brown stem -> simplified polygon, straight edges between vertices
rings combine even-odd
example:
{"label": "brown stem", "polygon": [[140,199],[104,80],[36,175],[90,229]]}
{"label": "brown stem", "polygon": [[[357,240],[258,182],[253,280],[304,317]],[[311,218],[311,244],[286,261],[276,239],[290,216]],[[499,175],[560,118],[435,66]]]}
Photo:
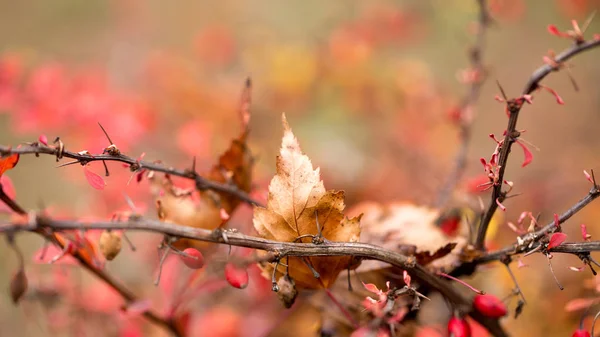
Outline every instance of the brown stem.
{"label": "brown stem", "polygon": [[[124,298],[126,302],[131,303],[137,301],[136,296],[128,289],[117,281],[104,271],[98,269],[76,251],[71,255],[76,258],[82,266],[120,294]],[[179,337],[183,336],[177,328],[172,320],[168,318],[163,318],[148,309],[143,315],[149,320],[155,324],[163,327],[171,332],[174,336]],[[51,229],[29,224],[23,227],[28,227],[28,230],[36,233],[42,236],[47,240],[53,243],[64,250],[64,245],[58,240]],[[0,200],[17,213],[23,215],[27,215],[27,212],[4,192],[0,183]],[[18,227],[24,225],[14,225],[1,228],[0,232],[8,232],[12,233],[20,231]]]}
{"label": "brown stem", "polygon": [[[553,220],[541,229],[535,232],[526,234],[521,237],[521,241],[513,244],[507,247],[494,252],[487,253],[473,261],[476,264],[489,262],[502,259],[504,257],[524,253],[536,248],[539,244],[539,240],[546,235],[554,232],[557,228],[554,220]],[[596,186],[591,189],[587,195],[566,211],[559,216],[559,225],[563,223],[594,200],[600,196],[600,189]],[[565,252],[562,247],[570,247],[575,250],[571,253],[576,253],[575,248],[578,247],[595,247],[593,242],[582,242],[584,243],[572,244],[563,244],[552,249],[553,252]],[[575,247],[571,245],[580,245]]]}
{"label": "brown stem", "polygon": [[[483,250],[486,235],[489,224],[498,206],[495,200],[504,198],[504,194],[502,191],[502,185],[510,151],[515,140],[514,136],[517,132],[516,127],[522,104],[513,104],[509,110],[510,115],[503,144],[501,148],[498,163],[499,168],[498,179],[498,184],[494,186],[491,194],[490,203],[484,215],[478,230],[475,245],[478,250]],[[574,56],[587,50],[600,46],[600,40],[593,40],[575,44],[555,57],[557,63],[562,63]],[[537,89],[539,84],[548,74],[557,69],[547,64],[535,70],[528,81],[522,93],[523,95],[530,94]]]}
{"label": "brown stem", "polygon": [[[479,9],[478,28],[476,40],[469,53],[470,66],[472,70],[478,73],[482,78],[474,80],[471,84],[467,94],[463,97],[458,109],[460,112],[461,116],[478,101],[482,87],[485,81],[485,68],[482,59],[482,55],[485,47],[486,33],[491,21],[486,2],[485,0],[477,0]],[[454,167],[446,179],[447,179],[440,192],[436,203],[437,207],[443,206],[460,180],[463,174],[467,164],[467,160],[468,150],[472,132],[471,129],[473,122],[473,118],[467,119],[461,117],[460,131],[460,144],[454,160]]]}
{"label": "brown stem", "polygon": [[96,154],[96,155],[77,153],[71,151],[63,150],[59,147],[48,146],[40,143],[30,145],[21,145],[18,147],[12,147],[0,145],[0,156],[15,154],[45,154],[60,157],[58,156],[74,159],[81,163],[86,163],[94,161],[113,161],[125,163],[130,165],[138,171],[144,169],[151,171],[160,172],[189,179],[194,180],[198,189],[203,190],[207,189],[227,193],[232,195],[239,199],[252,205],[260,205],[260,203],[252,198],[246,193],[233,184],[226,184],[213,181],[205,178],[192,171],[173,168],[165,166],[161,164],[137,160],[121,153],[117,155],[105,154]]}
{"label": "brown stem", "polygon": [[88,229],[135,230],[149,231],[177,237],[263,250],[275,253],[273,259],[280,259],[287,256],[305,257],[314,256],[353,256],[382,261],[406,270],[422,284],[438,291],[457,306],[462,308],[464,312],[470,312],[473,318],[483,325],[495,336],[507,336],[497,320],[488,318],[473,310],[471,304],[471,299],[464,296],[449,283],[432,274],[423,267],[417,264],[414,258],[390,251],[374,245],[363,243],[333,242],[328,241],[320,244],[306,243],[280,242],[247,235],[237,232],[227,232],[227,243],[224,238],[221,230],[210,231],[204,229],[189,227],[147,219],[132,219],[122,222],[111,222],[107,221],[89,222],[50,219],[42,216],[38,216],[26,225],[13,224],[0,226],[0,232],[52,230],[84,230]]}

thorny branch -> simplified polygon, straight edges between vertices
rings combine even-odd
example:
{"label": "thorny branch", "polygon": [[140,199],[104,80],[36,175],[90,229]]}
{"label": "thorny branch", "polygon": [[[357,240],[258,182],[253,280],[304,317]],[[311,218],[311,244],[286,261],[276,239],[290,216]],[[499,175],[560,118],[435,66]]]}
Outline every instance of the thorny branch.
{"label": "thorny branch", "polygon": [[132,218],[127,221],[119,222],[84,222],[52,219],[41,215],[32,216],[28,224],[16,224],[0,225],[0,232],[13,232],[24,231],[41,232],[45,231],[103,229],[119,230],[120,229],[129,231],[134,230],[149,231],[177,237],[263,250],[273,252],[273,261],[288,256],[302,257],[315,256],[353,256],[364,259],[379,260],[408,271],[414,279],[419,280],[422,284],[438,291],[463,311],[468,313],[477,321],[488,329],[493,336],[502,337],[507,335],[499,324],[498,320],[485,317],[471,307],[471,299],[466,297],[459,292],[448,282],[434,275],[422,266],[417,264],[415,259],[374,245],[363,243],[333,242],[326,242],[318,244],[308,243],[279,242],[242,234],[238,232],[218,230],[212,231],[153,220],[138,218]]}
{"label": "thorny branch", "polygon": [[492,20],[489,14],[486,0],[477,0],[479,8],[479,14],[476,38],[475,42],[469,51],[470,70],[475,76],[466,95],[462,99],[457,109],[460,117],[459,120],[460,144],[454,160],[454,167],[447,179],[440,192],[436,204],[439,208],[444,205],[464,172],[466,166],[468,150],[471,138],[471,127],[473,123],[473,116],[467,116],[467,113],[479,99],[480,93],[486,77],[486,70],[482,60],[483,52],[485,47],[486,33]]}
{"label": "thorny branch", "polygon": [[[525,234],[515,243],[507,247],[497,251],[488,253],[472,261],[476,264],[500,260],[504,257],[528,252],[535,249],[541,244],[540,239],[549,234],[553,233],[558,229],[554,220],[539,230],[532,233]],[[560,225],[566,221],[576,213],[582,209],[587,205],[600,196],[600,190],[598,186],[594,186],[587,195],[558,217],[558,224]],[[551,252],[572,253],[584,253],[599,249],[590,249],[595,247],[600,249],[600,242],[584,242],[582,243],[573,243],[569,244],[565,243],[552,249]],[[591,248],[586,251],[585,248]]]}
{"label": "thorny branch", "polygon": [[[120,295],[126,302],[131,303],[137,301],[136,295],[104,271],[100,270],[86,259],[76,250],[71,254],[82,266],[120,294]],[[163,327],[171,332],[174,336],[178,337],[183,336],[175,324],[170,318],[164,318],[150,310],[143,313],[142,315],[155,324]],[[35,232],[62,249],[66,247],[57,239],[52,228],[37,226],[26,226],[28,231]],[[13,200],[5,193],[0,183],[0,199],[15,212],[22,215],[27,215],[27,212],[17,203]],[[20,230],[13,228],[6,232],[16,232]],[[0,232],[4,232],[2,229]]]}
{"label": "thorny branch", "polygon": [[159,163],[141,161],[119,152],[99,154],[95,155],[84,153],[79,153],[66,150],[61,146],[50,146],[42,144],[38,142],[30,145],[21,145],[17,147],[13,147],[0,145],[0,156],[15,154],[45,154],[55,156],[58,160],[64,157],[74,159],[81,164],[85,164],[95,161],[113,161],[125,163],[130,165],[130,169],[134,172],[144,170],[159,172],[194,180],[197,188],[200,190],[212,190],[231,194],[237,198],[252,205],[260,205],[260,203],[252,198],[246,193],[233,184],[226,184],[213,181],[203,177],[193,170],[183,170],[165,166]]}
{"label": "thorny branch", "polygon": [[[519,132],[516,128],[518,119],[522,104],[508,104],[509,119],[503,144],[501,147],[498,162],[499,171],[498,174],[498,184],[494,185],[492,190],[490,203],[485,213],[479,226],[475,244],[476,249],[483,250],[486,235],[489,224],[498,207],[497,201],[502,202],[506,197],[506,193],[502,191],[502,184],[511,148],[513,144],[519,136]],[[578,42],[555,57],[555,62],[558,64],[565,62],[574,56],[590,49],[600,46],[600,40],[594,39],[595,40]],[[528,95],[538,88],[541,81],[549,74],[553,71],[559,70],[551,65],[547,64],[534,71],[521,94]]]}

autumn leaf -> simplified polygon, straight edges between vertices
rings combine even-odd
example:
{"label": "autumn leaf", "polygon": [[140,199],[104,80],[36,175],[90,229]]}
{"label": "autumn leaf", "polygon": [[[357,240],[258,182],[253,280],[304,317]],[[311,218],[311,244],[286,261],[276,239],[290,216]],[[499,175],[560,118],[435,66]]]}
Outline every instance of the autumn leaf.
{"label": "autumn leaf", "polygon": [[[156,183],[156,179],[152,179],[158,189],[157,194],[164,192],[157,200],[157,210],[161,220],[186,226],[211,230],[221,227],[226,223],[229,216],[241,202],[239,198],[229,193],[209,190],[203,191],[191,191],[184,193],[169,179],[165,178],[162,182]],[[250,119],[250,113],[249,109],[251,92],[251,83],[249,79],[245,83],[238,110],[242,128],[240,136],[233,140],[230,146],[220,157],[217,164],[204,176],[213,181],[226,184],[231,184],[246,193],[250,192],[252,184],[252,175],[253,157],[247,144],[247,139],[249,132],[248,124]],[[174,247],[183,250],[190,247],[206,252],[206,248],[215,245],[210,243],[187,239],[181,239],[174,243]]]}
{"label": "autumn leaf", "polygon": [[[452,236],[448,236],[439,222],[444,217],[444,213],[432,208],[421,206],[408,202],[399,201],[386,204],[381,204],[373,202],[364,202],[357,205],[348,211],[349,214],[364,214],[361,221],[362,229],[361,241],[381,246],[387,249],[404,254],[414,255],[424,265],[436,270],[442,268],[451,271],[453,265],[459,261],[461,249],[467,245],[468,227],[462,215],[460,221],[452,231]],[[387,268],[387,264],[377,261],[364,261],[357,271],[362,273]],[[406,247],[411,247],[411,251],[407,251]]]}
{"label": "autumn leaf", "polygon": [[551,237],[550,238],[549,243],[547,249],[551,249],[556,247],[560,245],[566,240],[567,236],[567,235],[561,232],[556,232],[558,233],[553,233]]}
{"label": "autumn leaf", "polygon": [[2,176],[6,171],[11,169],[15,167],[18,162],[20,157],[19,154],[13,154],[13,155],[2,157],[0,157],[0,176]]}
{"label": "autumn leaf", "polygon": [[84,167],[84,173],[87,180],[90,185],[94,188],[99,190],[103,190],[106,184],[103,178],[99,175],[88,169],[87,165],[85,166]]}
{"label": "autumn leaf", "polygon": [[[302,153],[298,142],[291,130],[283,114],[284,133],[280,153],[276,161],[276,174],[270,182],[267,208],[255,206],[253,224],[260,236],[266,239],[285,242],[294,242],[301,235],[317,235],[320,228],[325,239],[330,241],[345,242],[358,242],[360,233],[360,216],[350,219],[344,217],[343,211],[345,207],[343,191],[326,191],[323,183],[320,179],[319,168],[314,169],[309,158]],[[290,257],[287,261],[291,278],[295,281],[297,287],[313,289],[331,286],[341,271],[348,267],[351,257],[314,257],[302,259]],[[270,277],[274,266],[265,265],[262,270]],[[276,277],[278,278],[285,274],[286,267],[279,266]],[[309,265],[319,274],[319,279],[315,277]],[[311,238],[304,238],[301,242],[310,242]]]}

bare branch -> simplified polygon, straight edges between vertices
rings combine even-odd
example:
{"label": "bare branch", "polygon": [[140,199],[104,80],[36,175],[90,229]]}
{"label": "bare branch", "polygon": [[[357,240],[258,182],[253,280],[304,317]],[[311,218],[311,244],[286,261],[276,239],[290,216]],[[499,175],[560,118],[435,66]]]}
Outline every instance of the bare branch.
{"label": "bare branch", "polygon": [[474,79],[467,93],[463,98],[458,108],[457,108],[462,118],[460,118],[460,142],[459,149],[455,156],[453,169],[449,175],[439,194],[436,204],[439,207],[443,206],[446,202],[463,174],[466,167],[468,150],[471,137],[471,127],[473,123],[473,118],[464,118],[465,112],[470,108],[478,101],[482,87],[486,79],[485,68],[482,59],[482,55],[485,47],[486,33],[491,21],[487,6],[486,0],[477,0],[479,8],[479,14],[476,40],[469,53],[470,66],[472,71],[479,74],[480,78]]}
{"label": "bare branch", "polygon": [[[328,241],[319,244],[307,243],[280,242],[247,235],[234,231],[227,232],[227,243],[223,235],[223,230],[210,231],[205,229],[189,227],[147,219],[133,218],[123,222],[85,222],[65,220],[57,220],[42,216],[37,216],[26,225],[17,224],[0,225],[0,232],[8,233],[22,231],[40,232],[47,230],[55,231],[66,230],[86,230],[90,229],[133,230],[148,231],[176,237],[257,249],[273,252],[273,261],[290,256],[300,257],[319,256],[353,256],[365,259],[379,260],[408,271],[414,279],[419,280],[422,285],[429,287],[438,291],[463,311],[468,313],[481,324],[487,328],[493,336],[502,337],[507,336],[497,320],[483,316],[472,308],[471,299],[461,294],[448,282],[439,278],[417,263],[414,257],[409,257],[374,245],[363,243],[333,242]],[[126,292],[124,297],[129,300],[132,295]],[[106,276],[94,269],[93,272],[101,274],[104,281]]]}
{"label": "bare branch", "polygon": [[120,153],[118,155],[104,154],[90,155],[64,150],[60,147],[47,146],[43,144],[37,143],[32,145],[22,145],[18,147],[12,147],[0,145],[0,156],[15,154],[45,154],[55,156],[59,156],[74,159],[83,164],[95,161],[114,161],[129,164],[134,171],[138,171],[144,169],[151,171],[160,172],[193,180],[199,190],[204,190],[209,189],[230,194],[243,201],[252,205],[260,205],[260,203],[252,198],[246,193],[233,184],[226,184],[217,182],[204,178],[193,171],[178,169],[172,167],[168,167],[161,164],[144,161],[139,161],[136,159]]}
{"label": "bare branch", "polygon": [[[516,127],[520,110],[524,104],[509,104],[509,119],[503,144],[501,148],[498,163],[499,168],[498,179],[499,184],[494,185],[491,195],[490,203],[484,215],[479,227],[475,243],[475,247],[480,250],[484,249],[484,244],[487,231],[490,222],[494,214],[498,207],[496,200],[502,202],[505,196],[502,190],[502,183],[504,180],[504,175],[512,145],[516,140],[517,131]],[[561,63],[566,61],[576,55],[593,48],[600,46],[600,40],[593,40],[575,44],[555,57],[556,63]],[[546,64],[535,71],[530,78],[523,91],[523,95],[528,95],[538,88],[540,82],[549,74],[555,70],[551,65]]]}

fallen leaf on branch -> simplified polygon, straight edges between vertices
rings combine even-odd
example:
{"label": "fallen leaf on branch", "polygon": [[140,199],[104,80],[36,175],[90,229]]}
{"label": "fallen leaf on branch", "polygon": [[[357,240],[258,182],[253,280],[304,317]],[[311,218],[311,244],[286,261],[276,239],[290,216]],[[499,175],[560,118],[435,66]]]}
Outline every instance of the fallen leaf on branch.
{"label": "fallen leaf on branch", "polygon": [[[156,190],[155,194],[160,195],[157,199],[157,211],[161,220],[191,227],[213,230],[222,226],[227,222],[228,218],[241,202],[238,197],[230,193],[209,190],[199,191],[195,190],[185,191],[175,186],[172,180],[166,177],[161,182],[153,175],[150,179]],[[249,109],[251,89],[251,83],[249,79],[245,84],[239,108],[242,130],[240,136],[233,140],[230,146],[220,157],[218,162],[207,174],[202,176],[213,181],[234,186],[242,192],[250,192],[252,181],[252,175],[253,157],[247,145],[247,139],[249,132],[248,124],[250,117]],[[174,243],[174,247],[181,250],[191,247],[206,252],[207,248],[215,244],[187,239],[180,239]]]}
{"label": "fallen leaf on branch", "polygon": [[[320,177],[319,168],[314,169],[309,158],[302,153],[298,142],[291,130],[283,114],[284,133],[280,153],[276,161],[276,174],[270,182],[267,208],[255,207],[253,223],[259,235],[266,239],[285,242],[310,242],[313,238],[317,241],[322,238],[330,241],[345,242],[358,242],[360,234],[360,216],[350,219],[344,217],[343,211],[345,207],[343,191],[326,191]],[[321,257],[299,258],[291,257],[285,260],[289,266],[289,272],[297,287],[313,289],[330,287],[340,272],[348,267],[352,257]],[[265,276],[270,278],[274,267],[268,263],[262,267]],[[287,268],[279,265],[276,275],[277,280],[284,275]],[[310,235],[312,237],[297,238]],[[320,277],[315,277],[315,271]]]}
{"label": "fallen leaf on branch", "polygon": [[[451,235],[447,235],[449,229],[441,225],[439,219],[444,216],[438,210],[422,206],[417,206],[409,202],[394,202],[387,204],[381,204],[373,202],[364,202],[357,205],[348,211],[349,214],[363,214],[362,221],[362,237],[361,241],[381,246],[386,249],[409,255],[414,255],[420,264],[436,269],[444,268],[451,271],[452,265],[458,261],[460,251],[467,245],[468,227],[464,218],[456,224],[456,228],[452,228]],[[364,262],[356,271],[363,272],[387,268],[388,264],[377,261],[370,260]],[[408,252],[407,247],[416,247]]]}

